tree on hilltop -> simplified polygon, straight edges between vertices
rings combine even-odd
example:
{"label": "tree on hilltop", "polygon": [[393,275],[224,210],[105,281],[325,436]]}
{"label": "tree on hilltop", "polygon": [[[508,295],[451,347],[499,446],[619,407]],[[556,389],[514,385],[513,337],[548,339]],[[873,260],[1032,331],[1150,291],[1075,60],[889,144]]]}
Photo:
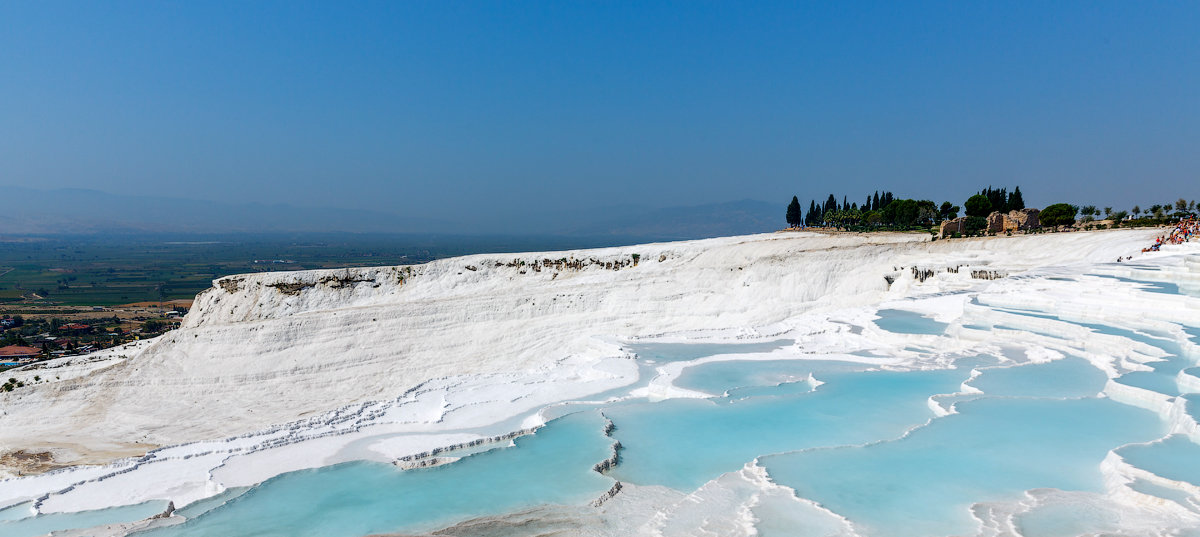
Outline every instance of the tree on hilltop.
{"label": "tree on hilltop", "polygon": [[1100,212],[1095,206],[1090,205],[1086,205],[1079,208],[1080,221],[1085,223],[1093,221],[1095,216],[1099,216]]}
{"label": "tree on hilltop", "polygon": [[797,197],[795,195],[787,208],[786,215],[786,221],[790,227],[798,227],[802,225],[804,221],[803,221],[801,213],[801,208]]}
{"label": "tree on hilltop", "polygon": [[948,201],[945,201],[940,207],[939,213],[942,220],[948,220],[957,218],[960,207],[952,204]]}
{"label": "tree on hilltop", "polygon": [[986,198],[990,204],[990,210],[993,211],[1007,212],[1007,195],[1005,189],[993,189],[990,185],[977,194]]}
{"label": "tree on hilltop", "polygon": [[1039,213],[1039,219],[1043,225],[1052,226],[1069,226],[1075,224],[1075,218],[1078,208],[1072,205],[1064,203],[1059,203],[1048,206]]}
{"label": "tree on hilltop", "polygon": [[1025,209],[1025,203],[1019,187],[1018,185],[1009,196],[1007,205],[1007,209],[1010,211]]}
{"label": "tree on hilltop", "polygon": [[964,204],[965,211],[967,216],[982,217],[986,217],[993,211],[993,205],[986,195],[982,194],[976,194],[968,199]]}

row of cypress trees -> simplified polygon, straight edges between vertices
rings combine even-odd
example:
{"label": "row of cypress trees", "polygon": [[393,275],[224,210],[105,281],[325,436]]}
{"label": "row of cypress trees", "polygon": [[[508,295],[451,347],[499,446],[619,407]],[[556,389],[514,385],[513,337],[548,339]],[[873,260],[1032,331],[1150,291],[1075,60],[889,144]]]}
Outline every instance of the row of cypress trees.
{"label": "row of cypress trees", "polygon": [[[1005,188],[993,189],[989,186],[970,198],[964,205],[968,216],[976,216],[985,217],[993,211],[998,211],[1004,213],[1014,210],[1020,210],[1026,208],[1019,186],[1016,187],[1012,193],[1008,193]],[[985,200],[989,203],[984,204],[981,200]]]}
{"label": "row of cypress trees", "polygon": [[840,211],[879,211],[894,201],[894,193],[877,191],[872,195],[868,195],[863,205],[859,205],[855,202],[851,203],[845,196],[840,204],[832,193],[823,204],[818,204],[814,199],[810,203],[810,207],[806,213],[802,211],[798,198],[795,196],[788,206],[786,218],[789,225],[796,227],[801,225],[808,226],[818,226],[826,221],[825,215]]}
{"label": "row of cypress trees", "polygon": [[[959,207],[947,201],[938,207],[928,200],[896,200],[891,191],[877,191],[872,195],[868,195],[862,205],[850,202],[845,196],[840,204],[832,193],[823,204],[811,201],[807,212],[802,210],[798,197],[794,196],[787,208],[786,217],[787,222],[791,227],[837,224],[850,220],[857,224],[877,224],[907,226],[923,222],[933,223],[958,216]],[[993,211],[1006,212],[1026,208],[1019,185],[1010,193],[1005,188],[995,189],[989,186],[972,197],[964,204],[968,216],[986,216]]]}

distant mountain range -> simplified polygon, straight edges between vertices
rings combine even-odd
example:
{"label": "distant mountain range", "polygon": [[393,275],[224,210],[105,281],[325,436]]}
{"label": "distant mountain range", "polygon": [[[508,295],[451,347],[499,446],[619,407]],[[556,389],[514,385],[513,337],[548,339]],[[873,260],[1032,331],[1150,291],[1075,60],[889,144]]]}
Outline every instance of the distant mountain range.
{"label": "distant mountain range", "polygon": [[[279,204],[231,203],[148,196],[120,195],[85,189],[40,190],[22,187],[0,186],[0,234],[10,235],[162,232],[166,233],[315,232],[484,234],[476,227],[450,221],[402,216],[379,211],[298,207]],[[605,236],[638,237],[654,240],[678,240],[767,232],[783,227],[784,205],[752,200],[743,200],[686,207],[655,208],[633,205],[566,211],[548,210],[535,218],[517,222],[505,222],[489,227],[485,234],[600,237]]]}

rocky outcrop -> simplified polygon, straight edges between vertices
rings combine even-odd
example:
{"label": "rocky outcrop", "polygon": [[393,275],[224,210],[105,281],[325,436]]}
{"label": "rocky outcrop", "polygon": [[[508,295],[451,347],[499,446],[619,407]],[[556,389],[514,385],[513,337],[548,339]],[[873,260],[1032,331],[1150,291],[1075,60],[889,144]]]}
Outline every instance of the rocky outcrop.
{"label": "rocky outcrop", "polygon": [[[1007,213],[993,212],[986,218],[986,232],[992,234],[1005,232],[1024,231],[1040,228],[1039,210],[1031,208],[1024,209],[1011,211]],[[967,217],[961,217],[941,222],[939,236],[943,238],[948,237],[955,233],[966,234],[966,227]]]}
{"label": "rocky outcrop", "polygon": [[176,510],[175,505],[173,501],[169,501],[168,505],[164,511],[149,518],[153,520],[158,519],[162,519],[167,518],[172,516]]}
{"label": "rocky outcrop", "polygon": [[596,508],[601,507],[604,503],[618,494],[623,489],[623,485],[620,481],[616,481],[612,487],[598,498],[589,504],[592,507]]}
{"label": "rocky outcrop", "polygon": [[1020,231],[1026,231],[1040,227],[1039,210],[1031,208],[1011,211],[1007,213],[993,212],[987,217],[987,232],[994,233]]}
{"label": "rocky outcrop", "polygon": [[996,233],[1004,231],[1005,225],[1006,215],[999,212],[992,212],[987,218],[987,227],[986,229],[988,233]]}
{"label": "rocky outcrop", "polygon": [[944,238],[949,236],[954,233],[963,234],[965,230],[966,217],[960,217],[949,220],[943,221],[940,227],[940,236]]}
{"label": "rocky outcrop", "polygon": [[1007,274],[1001,271],[993,270],[984,270],[971,270],[971,278],[985,280],[997,280],[1006,277]]}
{"label": "rocky outcrop", "polygon": [[1040,220],[1039,218],[1040,210],[1035,208],[1027,208],[1025,209],[1010,211],[1007,217],[1006,221],[1010,221],[1015,227],[1012,229],[1021,230],[1026,230],[1035,229],[1040,227]]}

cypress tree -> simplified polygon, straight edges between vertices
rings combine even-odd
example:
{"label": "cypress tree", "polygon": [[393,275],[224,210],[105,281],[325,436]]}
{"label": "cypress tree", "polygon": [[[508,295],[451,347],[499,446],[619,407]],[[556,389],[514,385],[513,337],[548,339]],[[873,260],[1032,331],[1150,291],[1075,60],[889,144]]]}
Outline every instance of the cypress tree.
{"label": "cypress tree", "polygon": [[1015,210],[1020,210],[1025,208],[1025,204],[1018,185],[1008,198],[1008,208],[1010,211]]}
{"label": "cypress tree", "polygon": [[1006,189],[994,189],[989,185],[987,188],[980,192],[990,203],[992,211],[1006,212],[1009,210]]}
{"label": "cypress tree", "polygon": [[801,214],[801,208],[797,198],[795,195],[787,207],[786,214],[786,219],[789,226],[794,227],[800,226],[803,222]]}
{"label": "cypress tree", "polygon": [[879,191],[875,191],[873,201],[871,205],[871,210],[876,211],[880,209],[880,198]]}
{"label": "cypress tree", "polygon": [[814,199],[810,203],[810,207],[807,214],[805,218],[805,224],[808,226],[812,226],[816,224],[816,217],[818,210]]}
{"label": "cypress tree", "polygon": [[838,210],[837,201],[833,194],[830,194],[826,201],[823,213],[827,213],[829,212]]}

